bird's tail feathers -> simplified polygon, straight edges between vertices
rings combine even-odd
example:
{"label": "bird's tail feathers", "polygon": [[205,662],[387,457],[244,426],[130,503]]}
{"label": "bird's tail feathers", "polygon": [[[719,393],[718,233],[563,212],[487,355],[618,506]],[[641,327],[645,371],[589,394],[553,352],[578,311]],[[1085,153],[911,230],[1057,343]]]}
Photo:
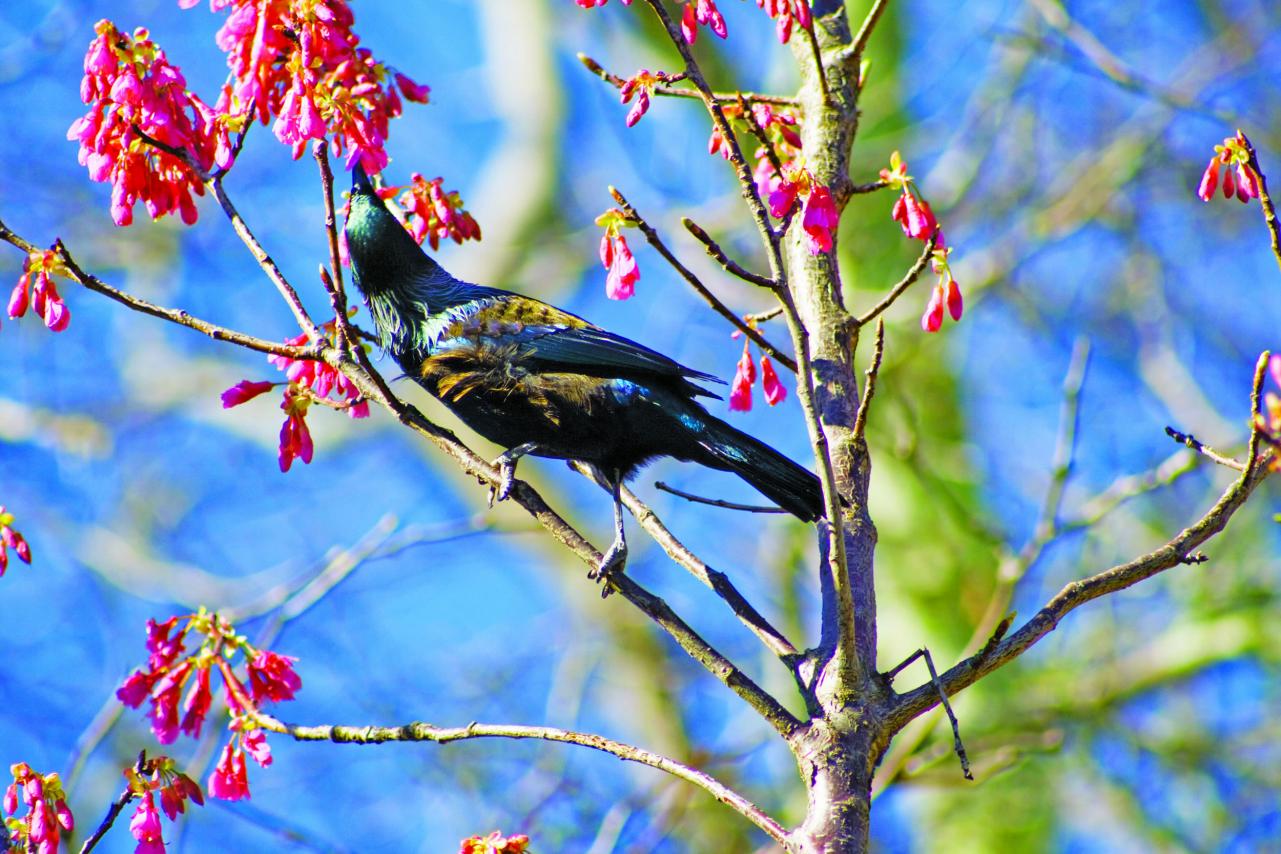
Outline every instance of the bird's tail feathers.
{"label": "bird's tail feathers", "polygon": [[714,461],[711,465],[734,472],[783,509],[806,521],[814,521],[824,515],[820,481],[814,474],[766,444],[718,419],[710,416],[706,418],[706,432],[700,443]]}

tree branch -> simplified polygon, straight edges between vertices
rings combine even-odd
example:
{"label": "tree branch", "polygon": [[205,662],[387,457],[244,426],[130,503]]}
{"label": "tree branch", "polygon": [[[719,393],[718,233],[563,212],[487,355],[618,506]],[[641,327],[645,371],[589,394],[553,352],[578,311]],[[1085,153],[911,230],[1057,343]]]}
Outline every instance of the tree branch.
{"label": "tree branch", "polygon": [[878,319],[874,343],[872,361],[865,374],[866,380],[857,415],[852,432],[855,441],[862,441],[864,437],[869,409],[875,391],[877,380],[883,357],[884,347],[884,319]]}
{"label": "tree branch", "polygon": [[[942,674],[940,681],[948,696],[954,696],[961,690],[1023,654],[1058,625],[1059,621],[1074,609],[1099,597],[1125,589],[1173,567],[1187,562],[1195,549],[1223,530],[1233,515],[1270,473],[1270,455],[1241,475],[1221,496],[1214,506],[1195,523],[1156,550],[1066,586],[1014,634],[992,648],[970,657]],[[937,704],[937,695],[932,684],[927,683],[900,696],[886,721],[894,732],[913,718]]]}
{"label": "tree branch", "polygon": [[1270,234],[1272,251],[1279,265],[1281,265],[1281,227],[1278,223],[1278,218],[1274,204],[1268,192],[1266,178],[1261,168],[1253,145],[1245,135],[1241,134],[1249,160],[1249,165],[1258,179],[1260,201],[1266,225]]}
{"label": "tree branch", "polygon": [[[796,100],[791,97],[749,92],[711,93],[714,99],[723,104],[732,104],[737,102],[741,97],[751,103],[759,103],[777,106],[792,107],[796,106]],[[581,52],[576,55],[582,64],[591,72],[616,88],[621,88],[627,80],[605,69],[594,59]],[[660,84],[654,87],[654,94],[660,96],[702,99],[702,93]]]}
{"label": "tree branch", "polygon": [[919,277],[930,261],[938,240],[937,231],[927,242],[921,254],[913,265],[899,282],[895,284],[881,300],[856,320],[858,326],[863,326],[889,308]]}
{"label": "tree branch", "polygon": [[656,481],[654,485],[656,489],[666,492],[691,502],[711,506],[743,512],[766,514],[785,514],[789,512],[781,507],[773,506],[751,505],[699,496],[673,487],[661,481]]}
{"label": "tree branch", "polygon": [[440,727],[426,723],[416,722],[396,727],[323,725],[319,726],[289,725],[261,714],[257,719],[265,729],[289,736],[299,741],[328,741],[341,744],[376,744],[388,742],[434,742],[440,744],[463,740],[485,738],[534,739],[582,746],[660,770],[699,787],[749,820],[780,844],[786,843],[786,831],[779,823],[740,794],[704,772],[653,752],[599,735],[549,727],[474,723],[461,727]]}
{"label": "tree branch", "polygon": [[[288,356],[295,359],[315,359],[319,353],[314,346],[305,347],[288,345],[255,337],[217,325],[193,316],[183,310],[162,307],[110,286],[82,269],[61,240],[56,240],[54,249],[73,280],[87,289],[101,294],[133,310],[195,330],[216,340],[229,342],[262,353]],[[4,222],[0,220],[0,240],[7,242],[29,254],[42,250],[8,228]]]}
{"label": "tree branch", "polygon": [[746,323],[709,290],[693,272],[683,265],[665,245],[656,231],[636,210],[618,190],[611,186],[610,193],[628,218],[636,222],[648,241],[706,302],[715,311],[782,365],[794,372],[798,371],[796,360],[778,349],[756,330]]}
{"label": "tree branch", "polygon": [[879,20],[888,5],[888,0],[874,0],[873,6],[869,11],[853,40],[851,50],[854,56],[861,56],[864,51]]}
{"label": "tree branch", "polygon": [[703,243],[709,255],[718,261],[726,271],[749,283],[762,287],[772,289],[778,287],[774,281],[764,276],[748,271],[730,258],[707,232],[688,217],[682,217],[682,224],[696,239]]}

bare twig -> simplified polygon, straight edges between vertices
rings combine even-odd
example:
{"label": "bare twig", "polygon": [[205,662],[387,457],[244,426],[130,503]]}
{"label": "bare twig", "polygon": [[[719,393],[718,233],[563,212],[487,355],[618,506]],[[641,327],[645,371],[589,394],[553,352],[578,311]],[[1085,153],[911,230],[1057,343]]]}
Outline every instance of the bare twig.
{"label": "bare twig", "polygon": [[333,193],[334,177],[328,157],[326,140],[321,139],[313,143],[313,155],[317,162],[321,175],[325,214],[325,226],[328,239],[331,274],[327,274],[325,268],[321,265],[321,279],[330,299],[331,306],[335,314],[336,346],[343,351],[358,340],[351,328],[347,310],[347,301],[343,283],[335,205]]}
{"label": "bare twig", "polygon": [[[1241,474],[1199,520],[1157,549],[1084,579],[1068,584],[1015,633],[1000,643],[985,656],[972,656],[942,674],[939,681],[950,697],[1024,653],[1055,628],[1067,614],[1084,604],[1105,595],[1125,589],[1175,566],[1183,565],[1199,546],[1222,531],[1234,514],[1270,473],[1268,465],[1258,465]],[[887,721],[894,731],[938,702],[933,684],[925,684],[901,696]]]}
{"label": "bare twig", "polygon": [[[796,100],[790,97],[750,92],[736,92],[734,93],[713,93],[712,97],[724,104],[736,103],[740,97],[751,103],[759,103],[777,106],[796,106]],[[626,79],[605,69],[594,59],[582,53],[578,53],[577,58],[591,72],[616,88],[621,88]],[[696,91],[660,84],[654,87],[654,94],[661,96],[701,99],[702,95]]]}
{"label": "bare twig", "polygon": [[874,0],[873,6],[869,11],[853,41],[851,50],[854,55],[861,55],[865,49],[867,44],[878,21],[888,4],[888,0]]}
{"label": "bare twig", "polygon": [[[696,239],[703,243],[709,255],[718,261],[726,271],[752,284],[762,287],[772,289],[777,287],[776,283],[767,277],[748,271],[730,258],[710,235],[702,228],[688,217],[682,217],[682,224]],[[781,313],[781,308],[776,310]]]}
{"label": "bare twig", "polygon": [[754,323],[759,324],[776,318],[783,314],[783,307],[780,305],[763,311],[746,315],[744,317],[745,322],[750,324]]}
{"label": "bare twig", "polygon": [[1278,218],[1274,204],[1268,192],[1266,178],[1259,163],[1256,151],[1250,141],[1241,133],[1249,160],[1249,165],[1257,178],[1260,201],[1266,224],[1270,234],[1272,251],[1279,265],[1281,265],[1281,226],[1278,222]]}
{"label": "bare twig", "polygon": [[351,744],[376,744],[388,742],[434,742],[439,744],[481,738],[534,739],[582,746],[660,770],[699,787],[749,820],[780,843],[786,842],[787,832],[778,822],[737,792],[700,770],[647,750],[599,735],[550,727],[476,723],[458,727],[439,727],[426,723],[416,722],[396,727],[362,726],[301,726],[291,725],[260,715],[259,721],[265,729],[287,735],[299,741],[326,741]]}
{"label": "bare twig", "polygon": [[[130,786],[126,785],[126,787],[110,806],[106,815],[94,833],[87,838],[80,850],[80,854],[87,854],[94,849],[113,825],[115,821],[128,803],[136,797]],[[142,774],[147,763],[145,750],[140,752],[134,767],[136,773]]]}
{"label": "bare twig", "polygon": [[615,201],[619,204],[627,218],[636,222],[648,241],[706,302],[715,311],[782,365],[795,372],[798,368],[795,360],[778,349],[756,330],[752,328],[722,302],[669,250],[655,230],[636,210],[618,190],[611,186],[609,190]]}
{"label": "bare twig", "polygon": [[900,281],[893,286],[884,298],[857,319],[856,323],[861,326],[866,324],[886,310],[917,280],[930,261],[938,240],[937,232],[927,242],[921,254],[917,260]]}
{"label": "bare twig", "polygon": [[924,660],[931,678],[931,684],[936,688],[941,705],[950,721],[954,739],[954,751],[958,758],[965,778],[974,781],[966,751],[959,732],[959,722],[954,713],[945,690],[939,681],[938,675],[930,653],[927,648],[920,648],[886,674],[887,680],[892,680],[896,675],[918,659]]}
{"label": "bare twig", "polygon": [[296,291],[284,276],[274,261],[254,235],[226,193],[220,176],[209,179],[208,185],[236,232],[268,278],[272,281],[291,310],[300,326],[312,342],[321,341],[324,336],[304,308]]}
{"label": "bare twig", "polygon": [[884,189],[890,186],[889,182],[882,180],[878,180],[873,182],[862,184],[850,185],[849,190],[850,194],[865,194]]}
{"label": "bare twig", "polygon": [[820,82],[825,105],[833,106],[830,88],[827,79],[821,51],[814,28],[815,24],[811,19],[811,26],[803,28],[812,52],[816,68],[816,73]]}
{"label": "bare twig", "polygon": [[694,503],[739,511],[766,514],[784,514],[788,512],[782,508],[773,506],[750,505],[699,496],[674,488],[661,481],[654,483],[655,488]]}
{"label": "bare twig", "polygon": [[1261,423],[1262,397],[1262,388],[1267,372],[1271,354],[1267,351],[1263,351],[1257,359],[1253,378],[1251,394],[1251,429],[1245,466],[1245,471],[1249,472],[1255,467],[1258,461],[1261,440],[1264,434]]}
{"label": "bare twig", "polygon": [[[765,619],[737,589],[725,574],[712,568],[683,544],[665,525],[652,510],[625,486],[621,492],[623,503],[642,527],[668,555],[675,562],[723,599],[740,621],[761,640],[764,645],[795,672],[794,661],[798,654],[795,646]],[[587,477],[597,480],[591,466],[577,462],[569,464],[572,468]]]}
{"label": "bare twig", "polygon": [[[136,311],[190,328],[217,340],[230,342],[262,353],[283,355],[296,359],[316,358],[318,351],[313,347],[297,347],[254,337],[192,316],[185,311],[159,306],[108,285],[82,269],[64,244],[59,240],[54,243],[54,250],[73,280],[88,289],[99,293]],[[12,231],[0,220],[0,239],[28,253],[39,252],[39,248]]]}
{"label": "bare twig", "polygon": [[871,363],[865,373],[866,379],[864,388],[855,422],[852,429],[854,442],[861,441],[864,437],[869,409],[874,394],[878,376],[884,354],[884,318],[878,319]]}
{"label": "bare twig", "polygon": [[1245,464],[1229,456],[1223,454],[1210,447],[1203,444],[1192,435],[1183,433],[1169,426],[1165,426],[1165,433],[1176,442],[1187,447],[1217,464],[1239,471],[1245,471]]}

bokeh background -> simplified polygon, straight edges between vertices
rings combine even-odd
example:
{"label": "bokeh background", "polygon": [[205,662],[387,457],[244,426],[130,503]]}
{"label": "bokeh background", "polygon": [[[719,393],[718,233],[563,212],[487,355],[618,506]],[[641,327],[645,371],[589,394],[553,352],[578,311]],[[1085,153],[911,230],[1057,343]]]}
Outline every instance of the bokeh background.
{"label": "bokeh background", "polygon": [[[1193,191],[1214,144],[1242,126],[1281,183],[1281,17],[1271,0],[1096,2],[894,2],[873,40],[853,177],[867,181],[900,148],[945,227],[968,303],[963,321],[927,336],[917,326],[929,286],[922,282],[891,311],[885,367],[870,425],[884,667],[925,644],[945,667],[1009,608],[1028,616],[1064,583],[1150,549],[1207,509],[1228,475],[1200,464],[1163,435],[1168,424],[1229,452],[1242,447],[1254,357],[1280,344],[1281,290],[1257,203],[1200,202]],[[81,828],[93,828],[122,783],[120,769],[153,741],[139,712],[120,713],[112,691],[144,657],[143,621],[206,606],[230,610],[249,634],[298,659],[305,690],[279,714],[298,723],[517,722],[594,730],[699,764],[792,824],[805,807],[790,758],[766,726],[617,597],[602,602],[580,566],[509,506],[485,512],[483,491],[381,412],[365,423],[313,410],[316,461],[282,476],[274,458],[280,414],[271,396],[225,412],[217,395],[239,379],[275,379],[266,361],[66,286],[73,323],[56,338],[31,318],[0,330],[0,492],[37,557],[0,579],[0,759],[63,772]],[[878,851],[1034,851],[1264,850],[1281,840],[1276,489],[1264,489],[1209,548],[1209,559],[1078,611],[1030,654],[955,700],[980,786],[963,785],[945,727],[913,727],[885,761],[873,814]],[[606,300],[592,222],[616,185],[737,311],[765,309],[763,298],[720,273],[678,225],[689,214],[751,264],[760,260],[728,167],[706,154],[707,121],[694,102],[662,100],[630,131],[616,95],[575,61],[582,50],[620,74],[676,64],[640,6],[582,10],[568,0],[436,0],[421,4],[353,2],[359,33],[378,56],[433,87],[431,106],[411,106],[391,130],[392,182],[416,170],[462,191],[486,238],[439,254],[455,275],[536,295],[728,380],[740,345],[636,236],[643,277],[631,302]],[[453,851],[459,838],[498,827],[533,834],[539,851],[754,851],[766,841],[730,811],[672,778],[583,750],[530,742],[338,747],[273,740],[275,765],[251,771],[252,801],[199,808],[165,835],[176,851]],[[30,2],[0,5],[0,218],[38,244],[62,235],[87,268],[133,293],[274,340],[297,333],[286,310],[208,199],[198,224],[111,225],[106,186],[89,184],[64,131],[79,112],[80,61],[98,18],[148,28],[200,94],[213,94],[226,69],[212,37],[223,18],[163,0]],[[644,472],[635,486],[695,551],[706,556],[800,644],[817,637],[814,533],[797,522],[691,506],[652,489],[656,478],[702,494],[752,501],[754,493],[730,477],[668,462]],[[326,257],[316,170],[258,127],[226,186],[317,316],[326,304],[314,270]],[[635,532],[629,572],[664,596],[712,642],[795,707],[787,675],[708,593]],[[889,218],[890,195],[858,197],[844,216],[839,250],[850,304],[870,307],[917,253]],[[717,85],[790,92],[796,70],[756,4],[722,0],[731,38],[697,45]],[[549,460],[520,470],[597,542],[609,538],[609,501],[592,485]],[[794,396],[731,420],[804,461],[808,442]],[[1059,454],[1064,381],[1075,351],[1081,381],[1073,452]],[[172,748],[203,781],[220,745],[214,736]],[[352,555],[356,565],[332,590],[307,583]],[[398,390],[448,426],[458,425],[414,387]],[[0,284],[17,280],[21,255],[1,251]],[[1045,515],[1056,462],[1064,473],[1062,503]],[[123,821],[101,850],[133,850]]]}

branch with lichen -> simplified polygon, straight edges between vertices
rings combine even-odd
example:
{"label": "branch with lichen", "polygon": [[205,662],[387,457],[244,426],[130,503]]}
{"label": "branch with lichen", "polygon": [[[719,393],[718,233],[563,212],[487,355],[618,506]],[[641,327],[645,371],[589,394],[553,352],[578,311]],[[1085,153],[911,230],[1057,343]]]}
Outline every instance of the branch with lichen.
{"label": "branch with lichen", "polygon": [[442,727],[420,722],[391,727],[326,725],[306,726],[287,724],[265,715],[257,719],[264,729],[289,736],[299,741],[324,741],[342,744],[378,744],[390,742],[433,742],[439,744],[482,738],[531,739],[575,745],[600,751],[624,760],[652,767],[697,786],[745,817],[779,843],[787,843],[787,833],[781,824],[740,794],[704,772],[654,752],[596,734],[549,727],[477,723],[459,727]]}

